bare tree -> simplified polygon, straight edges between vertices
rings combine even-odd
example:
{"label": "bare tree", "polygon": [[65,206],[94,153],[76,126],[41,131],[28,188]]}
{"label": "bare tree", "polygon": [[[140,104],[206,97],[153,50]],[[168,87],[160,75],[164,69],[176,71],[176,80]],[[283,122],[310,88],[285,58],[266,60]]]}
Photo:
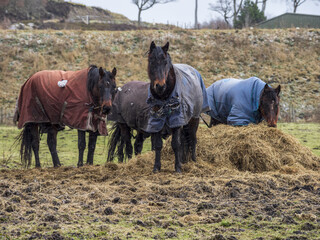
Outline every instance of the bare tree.
{"label": "bare tree", "polygon": [[233,0],[233,25],[235,25],[236,20],[239,13],[242,7],[243,0],[240,0],[239,4],[237,0]]}
{"label": "bare tree", "polygon": [[194,28],[197,29],[198,29],[198,0],[195,0],[195,23]]}
{"label": "bare tree", "polygon": [[261,1],[257,0],[255,2],[257,6],[260,2],[262,4],[261,9],[261,10],[265,15],[265,12],[267,0],[259,0]]}
{"label": "bare tree", "polygon": [[141,21],[141,12],[149,9],[155,5],[158,4],[163,4],[171,2],[173,2],[176,0],[132,0],[132,3],[136,5],[138,8],[138,24],[140,27]]}
{"label": "bare tree", "polygon": [[216,0],[216,3],[214,4],[209,4],[211,10],[215,11],[221,14],[228,25],[229,25],[229,23],[228,18],[229,20],[232,16],[233,18],[233,26],[235,22],[240,11],[242,6],[243,0]]}
{"label": "bare tree", "polygon": [[298,7],[304,3],[305,2],[307,1],[305,0],[287,0],[289,3],[293,4],[293,12],[296,13]]}
{"label": "bare tree", "polygon": [[229,20],[232,16],[231,11],[232,13],[232,0],[217,0],[217,2],[213,3],[209,3],[209,9],[213,11],[217,12],[222,15],[222,16],[224,20],[227,24],[229,27],[230,25]]}

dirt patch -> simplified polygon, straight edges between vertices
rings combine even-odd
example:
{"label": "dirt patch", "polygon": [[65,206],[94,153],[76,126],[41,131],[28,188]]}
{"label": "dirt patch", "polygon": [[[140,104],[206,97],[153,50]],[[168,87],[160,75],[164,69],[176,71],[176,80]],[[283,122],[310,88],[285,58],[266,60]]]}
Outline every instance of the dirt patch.
{"label": "dirt patch", "polygon": [[[154,154],[150,152],[137,157],[124,164],[109,163],[104,166],[88,166],[80,168],[68,167],[21,170],[0,170],[0,237],[12,239],[164,239],[170,238],[192,239],[318,239],[320,218],[320,174],[313,165],[320,161],[288,136],[275,129],[267,129],[263,126],[253,126],[230,129],[226,126],[218,126],[212,129],[199,128],[198,161],[183,165],[183,174],[174,174],[174,158],[170,151],[170,142],[166,142],[163,152],[162,171],[156,175],[152,173]],[[285,163],[280,154],[295,154],[293,162]],[[269,154],[262,150],[256,151],[257,142],[264,144],[262,148],[280,152]],[[286,140],[287,147],[274,147],[280,138]],[[250,160],[239,168],[240,156]],[[272,138],[276,139],[267,145],[262,139]],[[271,163],[260,166],[265,156]],[[247,141],[249,148],[242,148],[242,141]],[[238,142],[239,149],[237,152],[233,141]],[[242,137],[237,136],[236,132],[240,135],[244,132],[249,133]],[[302,162],[302,155],[307,159]],[[277,164],[271,162],[272,157]]]}

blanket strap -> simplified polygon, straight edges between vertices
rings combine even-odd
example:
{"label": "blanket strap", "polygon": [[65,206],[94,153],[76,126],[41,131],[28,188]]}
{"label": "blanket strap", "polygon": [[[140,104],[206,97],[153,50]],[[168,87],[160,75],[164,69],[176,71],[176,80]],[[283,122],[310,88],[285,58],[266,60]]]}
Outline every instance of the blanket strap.
{"label": "blanket strap", "polygon": [[60,119],[59,122],[62,123],[62,118],[64,114],[65,108],[66,110],[67,102],[65,101],[62,108],[60,115]]}
{"label": "blanket strap", "polygon": [[89,130],[93,131],[92,122],[93,107],[90,107],[89,110],[87,122],[86,127],[87,130]]}

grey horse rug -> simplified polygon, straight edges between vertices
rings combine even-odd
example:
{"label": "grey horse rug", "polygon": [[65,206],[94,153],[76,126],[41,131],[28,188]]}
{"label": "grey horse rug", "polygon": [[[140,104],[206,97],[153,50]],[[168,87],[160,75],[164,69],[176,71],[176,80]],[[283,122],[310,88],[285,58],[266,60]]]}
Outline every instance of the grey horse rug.
{"label": "grey horse rug", "polygon": [[150,108],[147,102],[148,95],[148,91],[150,84],[146,82],[137,81],[133,81],[125,84],[122,88],[118,88],[118,90],[113,101],[111,113],[108,115],[107,119],[109,120],[127,124],[129,127],[140,131],[146,129],[148,123],[148,119]]}
{"label": "grey horse rug", "polygon": [[62,129],[65,126],[81,130],[99,131],[100,135],[107,135],[107,131],[105,121],[105,116],[101,115],[99,110],[93,110],[93,101],[91,96],[87,89],[88,72],[90,68],[77,71],[61,71],[57,70],[51,71],[47,70],[38,72],[31,76],[24,84],[21,88],[16,108],[18,128],[22,128],[27,123],[48,123],[60,126]]}
{"label": "grey horse rug", "polygon": [[152,133],[161,131],[165,125],[170,128],[173,128],[187,125],[191,118],[199,118],[201,113],[209,110],[207,95],[205,86],[202,78],[199,72],[191,66],[184,64],[174,64],[173,66],[176,77],[176,82],[174,90],[169,98],[163,101],[153,98],[149,88],[147,102],[150,108],[148,123],[144,130],[147,132]]}
{"label": "grey horse rug", "polygon": [[225,124],[234,125],[247,125],[250,123],[258,123],[262,121],[262,117],[258,110],[259,106],[260,95],[266,84],[266,83],[256,77],[252,77],[247,79],[223,79],[216,82],[207,88],[207,92],[209,105],[211,110],[206,113],[213,118]]}

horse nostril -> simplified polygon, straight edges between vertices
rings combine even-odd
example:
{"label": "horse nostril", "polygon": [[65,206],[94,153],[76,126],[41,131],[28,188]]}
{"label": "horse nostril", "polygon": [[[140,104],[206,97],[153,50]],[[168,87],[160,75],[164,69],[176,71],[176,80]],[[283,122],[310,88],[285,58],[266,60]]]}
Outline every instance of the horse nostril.
{"label": "horse nostril", "polygon": [[108,114],[110,112],[111,108],[107,106],[103,106],[102,113],[104,114]]}

